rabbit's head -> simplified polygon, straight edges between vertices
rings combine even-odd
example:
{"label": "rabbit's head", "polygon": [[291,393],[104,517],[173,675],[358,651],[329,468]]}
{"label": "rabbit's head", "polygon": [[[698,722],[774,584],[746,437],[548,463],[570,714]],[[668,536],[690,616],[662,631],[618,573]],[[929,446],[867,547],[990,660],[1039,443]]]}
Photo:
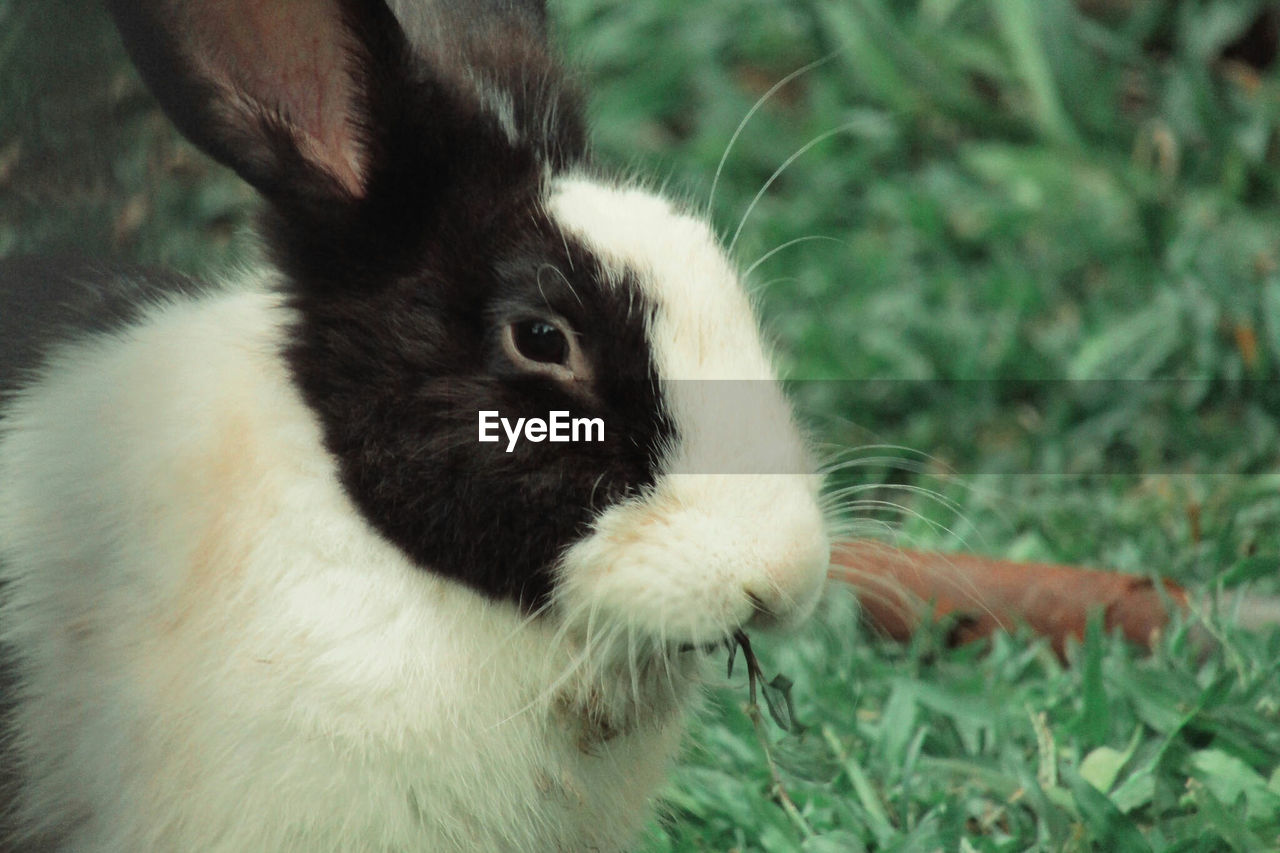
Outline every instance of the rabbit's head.
{"label": "rabbit's head", "polygon": [[261,238],[296,317],[284,356],[318,422],[347,491],[370,525],[427,571],[453,579],[498,602],[664,649],[714,644],[741,627],[791,624],[809,612],[824,581],[829,547],[806,445],[782,396],[749,299],[711,229],[697,216],[647,190],[605,176],[589,156],[579,97],[548,53],[543,3],[400,3],[399,15],[375,0],[113,0],[112,10],[136,63],[172,119],[186,135],[257,188],[267,202]]}

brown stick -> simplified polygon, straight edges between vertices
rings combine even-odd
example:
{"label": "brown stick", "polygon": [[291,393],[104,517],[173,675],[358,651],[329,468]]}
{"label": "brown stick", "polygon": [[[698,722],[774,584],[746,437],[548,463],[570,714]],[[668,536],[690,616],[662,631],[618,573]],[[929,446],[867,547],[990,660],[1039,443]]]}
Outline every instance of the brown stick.
{"label": "brown stick", "polygon": [[1057,654],[1064,655],[1068,637],[1082,638],[1089,613],[1100,609],[1107,630],[1119,630],[1134,643],[1150,644],[1169,620],[1168,605],[1187,608],[1187,591],[1171,581],[1162,581],[1162,591],[1149,578],[1059,565],[1014,562],[965,554],[928,553],[897,549],[872,541],[850,541],[836,547],[830,577],[854,585],[867,616],[878,629],[897,640],[906,640],[925,621],[959,617],[950,639],[957,644],[987,636],[995,630],[1025,624],[1050,639]]}

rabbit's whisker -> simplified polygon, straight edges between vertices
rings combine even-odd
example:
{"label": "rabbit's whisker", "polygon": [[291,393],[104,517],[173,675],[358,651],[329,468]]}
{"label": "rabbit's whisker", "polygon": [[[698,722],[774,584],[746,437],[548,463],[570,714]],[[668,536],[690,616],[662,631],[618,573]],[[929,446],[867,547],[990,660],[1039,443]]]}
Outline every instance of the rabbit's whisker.
{"label": "rabbit's whisker", "polygon": [[710,219],[715,196],[724,167],[733,148],[744,129],[754,115],[778,92],[790,82],[823,65],[838,55],[838,50],[809,63],[791,72],[775,83],[762,95],[757,100],[743,117],[727,143],[716,168],[706,204],[706,214]]}
{"label": "rabbit's whisker", "polygon": [[783,243],[764,254],[749,266],[742,274],[742,279],[748,279],[755,270],[762,264],[778,253],[794,245],[816,241],[828,241],[837,243],[844,246],[849,246],[848,242],[828,235],[809,235],[792,239]]}
{"label": "rabbit's whisker", "polygon": [[751,214],[761,199],[773,184],[782,174],[788,168],[797,160],[811,149],[825,140],[844,132],[856,126],[859,122],[855,120],[840,125],[816,136],[789,156],[773,173],[765,182],[749,204],[742,216],[726,250],[727,254],[732,255],[742,231]]}

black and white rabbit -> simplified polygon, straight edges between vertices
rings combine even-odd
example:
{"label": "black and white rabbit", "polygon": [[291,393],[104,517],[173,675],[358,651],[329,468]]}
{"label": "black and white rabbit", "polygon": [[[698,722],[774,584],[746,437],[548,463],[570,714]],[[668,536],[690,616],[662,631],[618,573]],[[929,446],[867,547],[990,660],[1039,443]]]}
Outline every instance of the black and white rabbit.
{"label": "black and white rabbit", "polygon": [[[543,3],[489,0],[390,9],[380,0],[113,0],[110,7],[138,68],[180,130],[251,183],[268,202],[259,227],[266,260],[256,269],[205,285],[169,287],[145,274],[101,286],[143,298],[102,329],[59,341],[6,399],[0,424],[0,634],[15,672],[8,746],[19,778],[11,845],[81,851],[612,851],[626,849],[645,820],[695,703],[705,651],[739,628],[792,625],[810,613],[825,579],[829,545],[805,442],[779,389],[747,295],[706,223],[648,191],[601,175],[589,156],[579,100],[548,54]],[[513,419],[564,410],[604,421],[603,442],[479,442],[479,411]],[[725,381],[752,387],[749,423],[716,402]]]}

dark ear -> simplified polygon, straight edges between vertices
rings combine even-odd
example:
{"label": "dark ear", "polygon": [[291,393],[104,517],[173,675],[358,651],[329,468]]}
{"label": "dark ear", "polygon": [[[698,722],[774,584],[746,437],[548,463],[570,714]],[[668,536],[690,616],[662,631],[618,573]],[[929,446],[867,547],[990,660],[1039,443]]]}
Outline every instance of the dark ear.
{"label": "dark ear", "polygon": [[493,173],[496,164],[539,160],[556,168],[583,155],[585,143],[578,97],[565,91],[559,70],[547,52],[545,3],[536,0],[391,0],[410,25],[409,35],[384,0],[106,0],[136,66],[178,128],[213,157],[233,168],[281,210],[299,221],[334,221],[335,210],[366,201],[387,209],[407,203],[438,204],[449,187],[485,178],[501,183]]}
{"label": "dark ear", "polygon": [[585,157],[586,141],[580,97],[566,82],[549,46],[549,27],[545,0],[387,0],[404,29],[416,55],[430,65],[451,90],[462,94],[495,121],[508,139],[517,142],[550,167],[558,169]]}
{"label": "dark ear", "polygon": [[383,3],[339,0],[107,0],[128,51],[151,89],[180,130],[215,158],[228,165],[269,198],[297,196],[299,201],[338,196],[359,197],[364,193],[369,154],[360,130],[367,105],[366,80],[377,51],[405,52],[405,41],[395,18]]}
{"label": "dark ear", "polygon": [[[483,29],[502,21],[504,26],[522,29],[530,36],[545,43],[548,35],[547,13],[545,0],[387,0],[413,42],[420,45],[426,45],[436,40],[434,34],[445,26],[457,26],[460,22],[467,29]],[[446,19],[452,19],[452,24],[446,24]]]}

